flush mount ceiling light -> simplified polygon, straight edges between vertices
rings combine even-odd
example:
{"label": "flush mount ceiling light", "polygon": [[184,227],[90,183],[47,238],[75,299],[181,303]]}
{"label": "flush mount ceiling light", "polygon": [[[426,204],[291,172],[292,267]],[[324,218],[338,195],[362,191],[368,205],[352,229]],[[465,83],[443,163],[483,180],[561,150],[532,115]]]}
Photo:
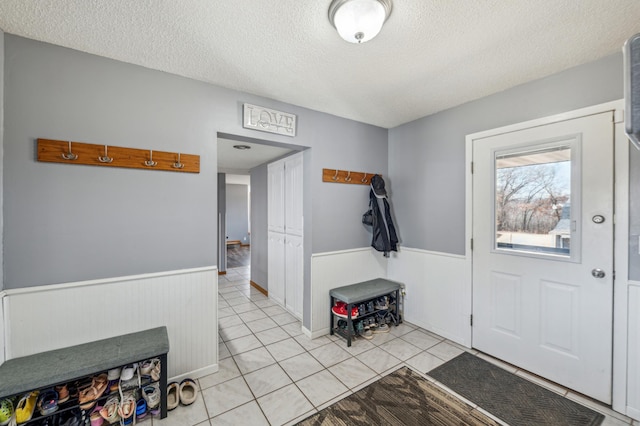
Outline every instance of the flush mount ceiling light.
{"label": "flush mount ceiling light", "polygon": [[392,10],[392,4],[391,0],[333,0],[329,8],[329,19],[332,24],[337,30],[340,36],[345,40],[352,43],[361,43],[372,39],[379,33],[384,23],[388,18]]}
{"label": "flush mount ceiling light", "polygon": [[247,150],[251,149],[251,146],[247,145],[234,145],[233,148],[240,150]]}

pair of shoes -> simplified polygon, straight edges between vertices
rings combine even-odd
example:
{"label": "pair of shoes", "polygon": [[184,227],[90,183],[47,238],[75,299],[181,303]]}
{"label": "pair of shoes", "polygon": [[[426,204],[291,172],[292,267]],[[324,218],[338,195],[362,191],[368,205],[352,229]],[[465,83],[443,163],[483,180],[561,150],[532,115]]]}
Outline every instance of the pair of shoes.
{"label": "pair of shoes", "polygon": [[158,358],[155,358],[142,362],[140,366],[140,370],[141,374],[150,376],[153,381],[157,381],[160,379],[161,367],[161,363]]}
{"label": "pair of shoes", "polygon": [[121,424],[128,424],[132,423],[136,412],[136,405],[137,403],[135,398],[131,392],[126,392],[128,393],[123,394],[118,409],[118,414],[121,420]]}
{"label": "pair of shoes", "polygon": [[41,415],[44,416],[48,415],[58,410],[58,396],[57,392],[53,389],[46,389],[40,394],[38,399],[37,406]]}
{"label": "pair of shoes", "polygon": [[117,422],[120,418],[118,412],[118,410],[120,403],[119,397],[116,395],[109,397],[102,408],[99,412],[101,416],[104,420],[110,424]]}
{"label": "pair of shoes", "polygon": [[33,391],[33,392],[25,394],[20,400],[16,406],[15,412],[16,420],[17,424],[21,424],[31,420],[36,407],[39,391]]}
{"label": "pair of shoes", "polygon": [[[332,307],[332,312],[336,315],[343,318],[347,318],[348,317],[347,310],[347,304],[341,301],[336,301],[336,305]],[[358,309],[357,307],[353,307],[351,313],[351,318],[354,319],[358,317]]]}
{"label": "pair of shoes", "polygon": [[180,404],[187,406],[192,404],[197,399],[197,386],[194,380],[187,378],[179,383],[175,382],[169,383],[167,390],[167,410],[173,410]]}
{"label": "pair of shoes", "polygon": [[106,372],[99,375],[94,377],[93,377],[90,385],[89,386],[79,390],[79,395],[78,399],[79,405],[82,410],[89,410],[95,405],[98,398],[103,395],[107,388],[108,382]]}
{"label": "pair of shoes", "polygon": [[12,419],[14,415],[14,408],[12,403],[10,399],[7,398],[0,401],[0,425],[3,426],[8,424]]}
{"label": "pair of shoes", "polygon": [[142,395],[146,402],[149,409],[154,409],[159,406],[160,402],[160,391],[157,383],[156,383],[145,386],[142,390]]}

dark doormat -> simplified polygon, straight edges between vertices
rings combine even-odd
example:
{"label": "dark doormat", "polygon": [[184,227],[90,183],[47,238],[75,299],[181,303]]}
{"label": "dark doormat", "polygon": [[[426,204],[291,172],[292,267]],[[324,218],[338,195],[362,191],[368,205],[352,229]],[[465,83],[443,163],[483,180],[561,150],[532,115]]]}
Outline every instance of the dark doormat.
{"label": "dark doormat", "polygon": [[427,380],[407,367],[403,367],[298,423],[299,426],[363,426],[380,425],[425,426],[429,425],[446,426],[500,426],[497,422],[453,395]]}
{"label": "dark doormat", "polygon": [[427,374],[457,393],[509,424],[520,426],[561,425],[566,426],[575,425],[596,426],[601,424],[604,419],[603,415],[505,370],[469,353],[465,352],[455,358],[427,373]]}

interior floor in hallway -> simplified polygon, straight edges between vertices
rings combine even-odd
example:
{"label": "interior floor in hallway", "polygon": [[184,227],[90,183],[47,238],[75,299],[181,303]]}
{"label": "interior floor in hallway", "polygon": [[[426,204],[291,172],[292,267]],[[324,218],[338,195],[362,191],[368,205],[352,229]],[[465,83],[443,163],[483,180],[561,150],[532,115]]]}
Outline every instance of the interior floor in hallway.
{"label": "interior floor in hallway", "polygon": [[227,269],[237,268],[250,265],[250,245],[228,245],[227,248]]}
{"label": "interior floor in hallway", "polygon": [[465,351],[472,353],[604,414],[603,426],[640,425],[640,424],[600,404],[473,350],[465,348],[442,337],[406,322],[390,329],[389,333],[375,334],[372,340],[358,339],[348,348],[344,339],[338,336],[323,336],[312,340],[303,334],[300,321],[277,304],[249,285],[249,267],[228,269],[226,276],[218,276],[219,348],[219,372],[198,379],[199,393],[196,402],[189,406],[181,406],[170,412],[166,420],[153,419],[153,425],[197,426],[238,425],[286,425],[293,424],[353,393],[397,369],[406,365],[422,375]]}

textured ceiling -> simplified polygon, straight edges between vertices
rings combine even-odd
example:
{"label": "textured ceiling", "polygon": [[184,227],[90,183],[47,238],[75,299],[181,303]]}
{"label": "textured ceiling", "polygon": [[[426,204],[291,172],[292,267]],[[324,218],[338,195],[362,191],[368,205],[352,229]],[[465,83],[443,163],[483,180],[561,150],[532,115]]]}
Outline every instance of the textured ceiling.
{"label": "textured ceiling", "polygon": [[[251,169],[292,152],[292,149],[277,147],[259,143],[240,141],[222,138],[217,139],[218,172],[223,173],[248,174]],[[251,149],[243,150],[239,150],[232,147],[235,145],[242,145],[249,146]]]}
{"label": "textured ceiling", "polygon": [[626,38],[640,31],[640,0],[395,0],[392,14],[377,38],[360,46],[341,40],[327,18],[329,0],[1,0],[0,5],[0,28],[6,32],[196,79],[348,118],[389,128],[619,51]]}

